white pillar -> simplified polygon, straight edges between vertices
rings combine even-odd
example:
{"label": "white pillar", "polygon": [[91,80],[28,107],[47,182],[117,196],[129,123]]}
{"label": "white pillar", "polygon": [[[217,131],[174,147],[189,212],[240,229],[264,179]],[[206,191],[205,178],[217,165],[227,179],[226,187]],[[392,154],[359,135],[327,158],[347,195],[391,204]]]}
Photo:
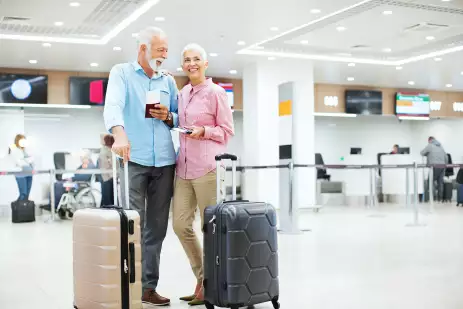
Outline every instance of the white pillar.
{"label": "white pillar", "polygon": [[[242,162],[245,165],[274,165],[279,164],[279,152],[280,136],[287,134],[291,135],[292,145],[292,159],[295,164],[312,164],[314,160],[314,87],[312,62],[304,60],[291,60],[279,59],[275,61],[269,61],[259,58],[257,62],[245,68],[243,76],[243,120],[244,154]],[[274,169],[267,170],[249,170],[245,171],[244,188],[244,198],[252,200],[272,202],[277,208],[281,204],[279,200],[280,188],[279,171]],[[295,172],[293,186],[293,209],[315,205],[315,176],[313,170],[298,168]],[[294,88],[292,104],[292,122],[285,121],[280,128],[279,109],[279,85],[289,82],[294,82]]]}

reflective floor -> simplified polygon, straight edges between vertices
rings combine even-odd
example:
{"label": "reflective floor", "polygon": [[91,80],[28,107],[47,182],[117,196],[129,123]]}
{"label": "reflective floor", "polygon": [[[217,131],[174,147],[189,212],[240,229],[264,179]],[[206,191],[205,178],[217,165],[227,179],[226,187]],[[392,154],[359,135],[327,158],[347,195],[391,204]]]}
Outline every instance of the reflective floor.
{"label": "reflective floor", "polygon": [[[318,213],[306,212],[301,215],[301,226],[313,230],[302,235],[280,235],[279,242],[280,250],[281,308],[302,309],[411,309],[463,309],[463,208],[457,208],[453,205],[436,205],[432,214],[425,208],[419,218],[424,227],[408,227],[407,223],[414,223],[411,210],[391,205],[369,210],[361,207],[340,207],[324,208]],[[7,218],[0,218],[0,309],[59,309],[72,308],[72,230],[71,221],[44,222],[44,217],[33,224],[12,225]],[[195,281],[181,247],[170,225],[163,251],[159,292],[172,299],[171,309],[188,308],[186,304],[177,301],[178,297],[191,292]],[[272,308],[271,304],[264,304],[255,308]]]}

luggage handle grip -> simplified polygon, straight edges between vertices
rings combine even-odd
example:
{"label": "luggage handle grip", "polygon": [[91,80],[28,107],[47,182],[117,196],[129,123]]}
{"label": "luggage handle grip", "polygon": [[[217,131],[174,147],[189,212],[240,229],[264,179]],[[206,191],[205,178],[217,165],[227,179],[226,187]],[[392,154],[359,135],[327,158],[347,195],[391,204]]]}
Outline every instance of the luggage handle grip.
{"label": "luggage handle grip", "polygon": [[[235,155],[227,153],[223,153],[225,154],[220,154],[215,156],[216,164],[216,196],[217,204],[221,203],[221,202],[226,200],[226,186],[223,188],[225,192],[221,193],[220,164],[221,160],[228,159],[232,160],[232,200],[237,200],[236,187],[236,166],[238,157]],[[227,171],[225,169],[224,173]],[[225,179],[225,174],[224,177]]]}
{"label": "luggage handle grip", "polygon": [[216,155],[215,158],[216,161],[226,160],[228,159],[232,161],[237,161],[238,157],[235,155],[227,153],[223,153],[223,154]]}

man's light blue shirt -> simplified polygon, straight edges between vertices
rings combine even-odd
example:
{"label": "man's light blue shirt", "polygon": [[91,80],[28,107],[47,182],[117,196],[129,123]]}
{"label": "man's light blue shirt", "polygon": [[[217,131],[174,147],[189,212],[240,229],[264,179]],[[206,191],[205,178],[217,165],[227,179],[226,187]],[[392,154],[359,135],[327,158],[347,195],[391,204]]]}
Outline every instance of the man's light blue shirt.
{"label": "man's light blue shirt", "polygon": [[148,77],[138,62],[134,62],[115,65],[110,72],[104,107],[104,119],[106,128],[110,132],[114,126],[123,126],[131,144],[130,161],[145,166],[152,166],[161,167],[175,164],[176,155],[169,126],[161,120],[145,117],[146,96],[148,91],[155,90],[160,90],[160,103],[168,107],[173,116],[174,127],[178,127],[178,90],[175,81],[172,76],[159,73],[155,74],[152,78]]}

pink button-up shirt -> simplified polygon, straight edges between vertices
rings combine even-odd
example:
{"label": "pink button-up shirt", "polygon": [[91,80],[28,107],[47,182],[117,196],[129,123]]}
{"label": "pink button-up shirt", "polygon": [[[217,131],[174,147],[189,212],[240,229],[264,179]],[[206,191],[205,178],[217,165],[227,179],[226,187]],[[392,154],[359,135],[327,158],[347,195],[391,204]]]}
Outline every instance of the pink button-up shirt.
{"label": "pink button-up shirt", "polygon": [[232,112],[228,102],[228,98],[224,89],[218,85],[214,84],[210,78],[204,82],[195,86],[188,84],[180,91],[178,103],[179,127],[205,127],[204,137],[199,140],[189,138],[184,134],[180,133],[180,147],[177,162],[177,176],[183,179],[195,179],[205,175],[216,168],[215,155],[226,152],[227,145],[230,137],[234,135],[234,129]]}

